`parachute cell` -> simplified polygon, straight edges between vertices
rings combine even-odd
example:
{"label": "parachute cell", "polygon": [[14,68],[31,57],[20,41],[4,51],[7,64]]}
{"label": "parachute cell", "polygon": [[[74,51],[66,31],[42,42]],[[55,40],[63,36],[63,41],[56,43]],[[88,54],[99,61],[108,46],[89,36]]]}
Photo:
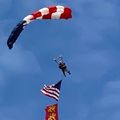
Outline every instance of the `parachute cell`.
{"label": "parachute cell", "polygon": [[27,16],[21,21],[17,24],[17,25],[12,31],[7,41],[7,46],[8,44],[9,49],[12,49],[13,45],[16,41],[22,31],[26,25],[33,21],[37,19],[67,19],[72,18],[71,12],[72,12],[70,8],[58,5],[59,6],[52,6],[40,9],[41,10],[36,11],[31,14]]}

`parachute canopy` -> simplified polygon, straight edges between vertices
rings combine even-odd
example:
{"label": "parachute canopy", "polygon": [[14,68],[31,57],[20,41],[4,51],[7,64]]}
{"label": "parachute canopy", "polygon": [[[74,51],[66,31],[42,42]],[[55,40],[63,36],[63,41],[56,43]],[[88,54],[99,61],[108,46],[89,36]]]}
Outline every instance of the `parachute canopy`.
{"label": "parachute canopy", "polygon": [[72,12],[70,8],[68,7],[66,7],[58,5],[56,6],[54,6],[46,7],[34,12],[31,14],[27,16],[21,21],[17,24],[17,25],[12,31],[7,41],[7,46],[8,44],[9,49],[12,49],[13,45],[16,41],[22,31],[26,25],[33,21],[37,19],[67,19],[72,18],[72,14],[71,14]]}

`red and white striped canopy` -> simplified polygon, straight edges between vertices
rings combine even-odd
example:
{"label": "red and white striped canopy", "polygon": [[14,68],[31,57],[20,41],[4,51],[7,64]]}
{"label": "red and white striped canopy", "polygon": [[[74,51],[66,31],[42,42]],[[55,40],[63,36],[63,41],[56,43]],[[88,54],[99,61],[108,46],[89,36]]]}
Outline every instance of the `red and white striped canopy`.
{"label": "red and white striped canopy", "polygon": [[58,5],[56,6],[54,6],[46,7],[34,12],[30,15],[26,16],[23,20],[27,22],[24,24],[28,24],[32,21],[36,19],[67,19],[72,18],[71,12],[73,11],[70,9],[70,8]]}

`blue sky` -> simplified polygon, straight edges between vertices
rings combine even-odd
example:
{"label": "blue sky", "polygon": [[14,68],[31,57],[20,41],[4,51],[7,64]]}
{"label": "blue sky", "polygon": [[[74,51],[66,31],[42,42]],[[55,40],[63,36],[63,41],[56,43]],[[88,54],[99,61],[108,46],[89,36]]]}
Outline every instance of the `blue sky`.
{"label": "blue sky", "polygon": [[[118,0],[74,0],[22,0],[18,1],[12,0],[0,0],[0,120],[43,120],[45,116],[44,109],[46,105],[57,103],[55,101],[43,95],[40,91],[44,84],[50,84],[55,83],[62,78],[62,73],[57,67],[53,60],[54,57],[62,55],[67,63],[68,66],[71,71],[72,75],[64,78],[62,84],[59,105],[59,116],[60,120],[120,120],[120,53],[120,40],[120,18],[119,14],[120,8],[120,1]],[[34,11],[44,7],[58,4],[71,7],[73,11],[73,18],[70,20],[42,20],[33,22],[27,26],[20,36],[15,44],[13,49],[9,50],[6,44],[7,39],[11,31],[15,25],[27,15]]]}

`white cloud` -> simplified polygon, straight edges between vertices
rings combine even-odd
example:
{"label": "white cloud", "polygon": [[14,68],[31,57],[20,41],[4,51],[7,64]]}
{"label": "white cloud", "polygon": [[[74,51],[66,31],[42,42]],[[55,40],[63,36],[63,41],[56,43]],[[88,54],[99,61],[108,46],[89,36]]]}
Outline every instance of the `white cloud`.
{"label": "white cloud", "polygon": [[27,101],[24,101],[27,103],[21,103],[23,104],[20,103],[16,105],[12,104],[14,105],[11,104],[8,106],[5,105],[0,107],[0,119],[3,120],[19,120],[23,119],[23,120],[27,119],[32,120],[33,116],[35,116],[35,112],[34,114],[35,109],[37,109],[37,106],[36,101],[32,100],[34,101],[29,101],[31,100]]}
{"label": "white cloud", "polygon": [[1,40],[0,55],[0,67],[3,69],[0,69],[5,71],[1,71],[4,73],[6,70],[9,74],[14,73],[19,73],[17,74],[21,73],[20,74],[24,73],[29,74],[39,74],[41,71],[40,65],[36,57],[33,53],[22,48],[17,47],[17,45],[11,50],[8,49],[7,45],[6,41],[7,43],[7,37],[4,37],[4,35],[1,35]]}
{"label": "white cloud", "polygon": [[118,112],[114,112],[112,116],[109,120],[120,120],[120,110],[116,111]]}
{"label": "white cloud", "polygon": [[117,5],[116,2],[111,2],[103,0],[99,1],[91,0],[83,0],[81,1],[74,1],[77,3],[72,5],[73,15],[74,22],[71,24],[73,24],[72,26],[80,30],[78,32],[77,30],[75,31],[79,33],[79,41],[90,43],[97,43],[105,40],[103,34],[109,32],[109,30],[117,30],[119,27],[119,22],[118,15],[119,17],[116,6]]}
{"label": "white cloud", "polygon": [[5,83],[5,76],[3,72],[2,71],[1,69],[0,71],[0,88],[4,87]]}
{"label": "white cloud", "polygon": [[0,16],[6,15],[4,14],[9,11],[12,4],[12,1],[14,0],[0,0]]}
{"label": "white cloud", "polygon": [[89,106],[85,104],[81,104],[78,108],[78,112],[79,110],[78,115],[79,117],[78,118],[82,120],[87,120],[87,118],[89,114],[90,110],[90,106]]}
{"label": "white cloud", "polygon": [[112,81],[108,82],[109,83],[105,86],[104,90],[105,88],[104,92],[105,96],[107,94],[114,94],[112,95],[119,94],[120,92],[120,80],[114,80],[116,81]]}
{"label": "white cloud", "polygon": [[102,94],[100,98],[95,104],[97,107],[98,108],[101,110],[112,110],[113,109],[114,110],[120,107],[120,80],[118,81],[111,81],[109,82],[104,86]]}
{"label": "white cloud", "polygon": [[73,58],[72,61],[70,61],[73,66],[71,67],[73,68],[78,71],[75,71],[76,75],[80,75],[78,76],[84,81],[89,80],[87,81],[94,80],[100,80],[101,77],[102,79],[102,77],[109,69],[111,65],[111,59],[110,61],[109,57],[105,51],[98,51],[100,52],[91,49],[90,50],[84,51],[79,52],[75,54],[72,58]]}
{"label": "white cloud", "polygon": [[108,110],[109,109],[113,109],[114,107],[114,109],[118,107],[119,105],[120,107],[120,95],[116,94],[118,95],[114,94],[116,95],[107,95],[102,98],[98,104],[99,104],[99,108],[104,109],[104,110],[107,109]]}
{"label": "white cloud", "polygon": [[34,54],[32,52],[20,49],[16,47],[17,48],[13,48],[13,50],[8,50],[8,47],[7,50],[4,51],[0,57],[0,62],[2,67],[10,72],[19,73],[24,73],[35,74],[40,72],[41,70],[40,71],[40,66],[38,61]]}
{"label": "white cloud", "polygon": [[[101,90],[101,95],[98,91],[99,97],[92,102],[92,104],[86,104],[82,106],[82,105],[81,104],[78,108],[78,111],[80,107],[82,111],[82,107],[83,107],[83,111],[81,112],[80,113],[80,117],[84,120],[90,119],[91,120],[97,120],[95,119],[99,120],[103,119],[104,120],[119,120],[120,116],[120,88],[120,80],[116,80],[118,81],[112,81],[106,82],[108,83],[104,86],[102,92]],[[84,113],[86,113],[85,116],[84,115],[83,117]],[[90,92],[89,93],[90,95]],[[86,109],[87,108],[89,109]]]}

